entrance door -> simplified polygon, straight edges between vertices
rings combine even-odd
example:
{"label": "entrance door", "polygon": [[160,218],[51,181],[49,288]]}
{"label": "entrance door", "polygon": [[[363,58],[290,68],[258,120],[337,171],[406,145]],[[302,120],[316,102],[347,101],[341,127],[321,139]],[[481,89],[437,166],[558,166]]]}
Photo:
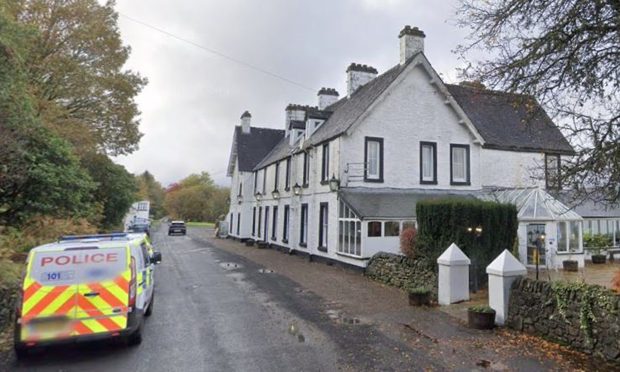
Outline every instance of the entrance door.
{"label": "entrance door", "polygon": [[269,224],[268,225],[269,216],[269,206],[265,207],[264,222],[264,241],[267,242],[268,240],[268,230]]}
{"label": "entrance door", "polygon": [[536,265],[537,259],[539,266],[546,266],[546,254],[545,243],[546,239],[545,228],[545,224],[527,224],[527,265]]}

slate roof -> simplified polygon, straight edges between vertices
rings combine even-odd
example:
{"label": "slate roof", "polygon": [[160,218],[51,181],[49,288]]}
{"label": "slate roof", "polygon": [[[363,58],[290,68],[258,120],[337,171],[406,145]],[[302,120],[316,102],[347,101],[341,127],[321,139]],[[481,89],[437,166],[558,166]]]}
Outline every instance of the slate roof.
{"label": "slate roof", "polygon": [[236,155],[238,157],[239,171],[245,172],[252,171],[257,164],[284,138],[285,130],[276,130],[278,129],[250,127],[250,134],[243,133],[240,126],[235,126],[235,138],[233,143],[236,144],[236,149],[233,149],[233,155],[231,156],[231,161],[235,161],[232,157]]}
{"label": "slate roof", "polygon": [[283,138],[265,158],[256,165],[254,169],[258,170],[266,166],[278,161],[286,158],[290,156],[294,153],[299,150],[299,146],[293,146],[289,145],[289,141],[288,137]]}
{"label": "slate roof", "polygon": [[489,90],[466,86],[445,84],[448,90],[472,122],[485,141],[484,147],[508,150],[553,152],[563,154],[573,154],[574,150],[555,124],[551,120],[536,100],[529,96],[515,94]]}
{"label": "slate roof", "polygon": [[572,208],[578,214],[585,218],[620,218],[620,206],[615,206],[602,202],[596,201],[589,197],[583,198],[578,197],[569,191],[564,191],[555,196],[565,204]]}
{"label": "slate roof", "polygon": [[400,63],[359,88],[350,97],[345,97],[333,104],[327,107],[325,111],[333,111],[333,113],[329,118],[310,138],[307,142],[307,145],[315,145],[338,136],[347,130],[385,90],[399,75],[414,58],[411,58],[408,63],[401,65]]}
{"label": "slate roof", "polygon": [[394,218],[414,218],[416,215],[416,205],[418,201],[432,199],[450,197],[476,198],[476,191],[444,190],[412,189],[372,188],[360,188],[344,188],[339,191],[339,195],[345,202],[356,214],[360,219],[379,218],[387,219]]}

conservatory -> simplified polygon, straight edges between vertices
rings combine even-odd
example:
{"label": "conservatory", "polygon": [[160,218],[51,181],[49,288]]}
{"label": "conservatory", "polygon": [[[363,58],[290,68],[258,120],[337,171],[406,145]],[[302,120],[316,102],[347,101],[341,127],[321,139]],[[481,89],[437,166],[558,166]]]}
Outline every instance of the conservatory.
{"label": "conservatory", "polygon": [[576,260],[581,269],[584,265],[583,242],[583,218],[573,210],[549,194],[541,188],[521,188],[517,189],[504,189],[486,190],[481,194],[480,199],[513,204],[517,207],[519,224],[518,231],[519,258],[522,263],[528,266],[535,266],[537,262],[541,267],[552,268],[562,268],[564,260]]}

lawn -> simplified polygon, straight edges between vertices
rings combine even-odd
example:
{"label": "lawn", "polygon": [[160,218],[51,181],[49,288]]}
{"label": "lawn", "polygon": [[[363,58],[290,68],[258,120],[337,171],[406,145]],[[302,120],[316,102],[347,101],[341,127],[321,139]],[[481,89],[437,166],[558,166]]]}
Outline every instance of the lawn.
{"label": "lawn", "polygon": [[214,228],[215,224],[211,222],[186,222],[186,225],[190,227],[205,227]]}

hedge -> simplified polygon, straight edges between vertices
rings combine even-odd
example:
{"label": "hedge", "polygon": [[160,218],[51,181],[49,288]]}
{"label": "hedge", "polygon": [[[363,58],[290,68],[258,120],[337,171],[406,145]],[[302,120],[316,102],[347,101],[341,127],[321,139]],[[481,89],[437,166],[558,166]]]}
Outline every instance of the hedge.
{"label": "hedge", "polygon": [[[416,210],[418,228],[417,251],[428,258],[435,264],[437,259],[450,244],[456,243],[472,261],[476,268],[476,272],[480,283],[487,283],[485,268],[505,249],[512,250],[516,240],[518,224],[516,207],[511,204],[502,204],[494,202],[460,198],[448,198],[423,201],[417,203]],[[481,228],[482,232],[477,232],[475,228]]]}

